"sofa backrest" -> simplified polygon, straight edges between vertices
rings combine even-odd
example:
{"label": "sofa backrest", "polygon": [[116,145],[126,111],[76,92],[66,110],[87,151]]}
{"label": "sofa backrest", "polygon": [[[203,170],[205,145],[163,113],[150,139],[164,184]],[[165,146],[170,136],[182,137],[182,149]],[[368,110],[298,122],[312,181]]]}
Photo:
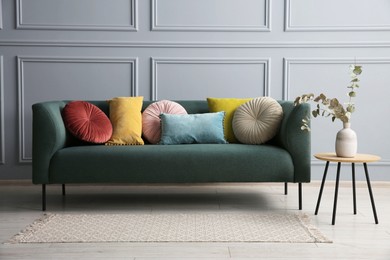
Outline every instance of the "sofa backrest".
{"label": "sofa backrest", "polygon": [[[177,101],[174,101],[180,104],[186,109],[187,113],[192,114],[201,113],[205,113],[209,112],[208,105],[206,100],[181,100]],[[97,106],[108,115],[109,113],[109,109],[108,102],[106,101],[88,101]],[[156,101],[154,101],[144,101],[143,104],[142,111],[143,111],[152,103]]]}

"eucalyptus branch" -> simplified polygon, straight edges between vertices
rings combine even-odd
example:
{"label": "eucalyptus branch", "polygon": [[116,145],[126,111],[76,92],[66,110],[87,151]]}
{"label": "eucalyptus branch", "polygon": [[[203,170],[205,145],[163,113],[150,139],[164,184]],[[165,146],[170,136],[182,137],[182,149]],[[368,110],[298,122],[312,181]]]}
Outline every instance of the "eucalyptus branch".
{"label": "eucalyptus branch", "polygon": [[[316,96],[312,93],[306,94],[299,96],[295,99],[294,104],[296,106],[303,103],[312,102],[316,102],[317,104],[316,109],[312,110],[312,116],[315,118],[319,116],[327,117],[332,116],[332,122],[334,122],[336,118],[340,120],[344,123],[348,123],[350,121],[351,115],[355,110],[355,106],[352,99],[356,97],[355,89],[359,87],[359,83],[360,81],[358,77],[362,72],[362,66],[354,65],[350,65],[351,75],[351,80],[349,86],[346,87],[350,89],[348,93],[349,99],[346,104],[346,108],[339,102],[337,98],[327,98],[325,94],[321,93],[320,95]],[[310,116],[302,120],[302,130],[310,131],[309,122],[310,124]]]}

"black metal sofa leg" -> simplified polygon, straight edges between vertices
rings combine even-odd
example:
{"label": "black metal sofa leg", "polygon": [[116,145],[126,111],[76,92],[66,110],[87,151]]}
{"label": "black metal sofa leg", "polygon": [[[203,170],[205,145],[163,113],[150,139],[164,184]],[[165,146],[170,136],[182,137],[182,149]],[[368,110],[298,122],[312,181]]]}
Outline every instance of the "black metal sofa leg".
{"label": "black metal sofa leg", "polygon": [[298,183],[298,190],[299,196],[298,194],[299,198],[299,210],[302,210],[302,183]]}
{"label": "black metal sofa leg", "polygon": [[[42,184],[42,211],[46,211],[46,184]],[[66,195],[65,184],[62,184],[62,195],[64,196]]]}
{"label": "black metal sofa leg", "polygon": [[42,184],[42,211],[46,211],[46,185],[44,184]]}
{"label": "black metal sofa leg", "polygon": [[[299,210],[302,210],[302,183],[298,183],[298,189],[299,205]],[[287,195],[288,193],[288,184],[286,181],[284,184],[284,194]]]}

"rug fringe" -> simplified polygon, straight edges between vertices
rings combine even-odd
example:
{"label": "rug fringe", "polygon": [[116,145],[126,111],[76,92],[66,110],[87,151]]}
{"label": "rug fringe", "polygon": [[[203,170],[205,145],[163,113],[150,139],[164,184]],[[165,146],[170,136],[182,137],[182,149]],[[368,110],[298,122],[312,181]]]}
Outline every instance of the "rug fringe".
{"label": "rug fringe", "polygon": [[5,244],[10,244],[23,243],[23,239],[26,235],[26,234],[35,232],[40,228],[50,221],[56,214],[48,213],[44,213],[43,216],[37,219],[32,223],[26,227],[18,233],[4,243]]}
{"label": "rug fringe", "polygon": [[308,231],[309,232],[311,237],[316,241],[314,242],[329,243],[333,243],[333,241],[329,239],[324,235],[311,223],[310,218],[307,213],[298,213],[297,216],[298,218],[305,227],[307,227]]}

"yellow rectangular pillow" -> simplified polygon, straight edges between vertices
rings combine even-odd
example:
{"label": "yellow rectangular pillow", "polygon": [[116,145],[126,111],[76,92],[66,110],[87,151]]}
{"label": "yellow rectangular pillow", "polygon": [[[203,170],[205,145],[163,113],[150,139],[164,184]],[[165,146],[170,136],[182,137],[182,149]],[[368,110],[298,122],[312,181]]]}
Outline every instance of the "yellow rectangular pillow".
{"label": "yellow rectangular pillow", "polygon": [[142,134],[142,115],[141,113],[143,101],[143,97],[117,97],[108,101],[109,103],[109,115],[113,128],[113,132],[112,136],[106,145],[143,145],[144,142],[141,136]]}
{"label": "yellow rectangular pillow", "polygon": [[207,98],[208,105],[210,113],[211,112],[217,112],[224,111],[225,113],[224,127],[225,139],[230,143],[237,143],[238,141],[235,136],[233,130],[232,126],[232,122],[235,110],[241,105],[251,100],[253,98]]}

